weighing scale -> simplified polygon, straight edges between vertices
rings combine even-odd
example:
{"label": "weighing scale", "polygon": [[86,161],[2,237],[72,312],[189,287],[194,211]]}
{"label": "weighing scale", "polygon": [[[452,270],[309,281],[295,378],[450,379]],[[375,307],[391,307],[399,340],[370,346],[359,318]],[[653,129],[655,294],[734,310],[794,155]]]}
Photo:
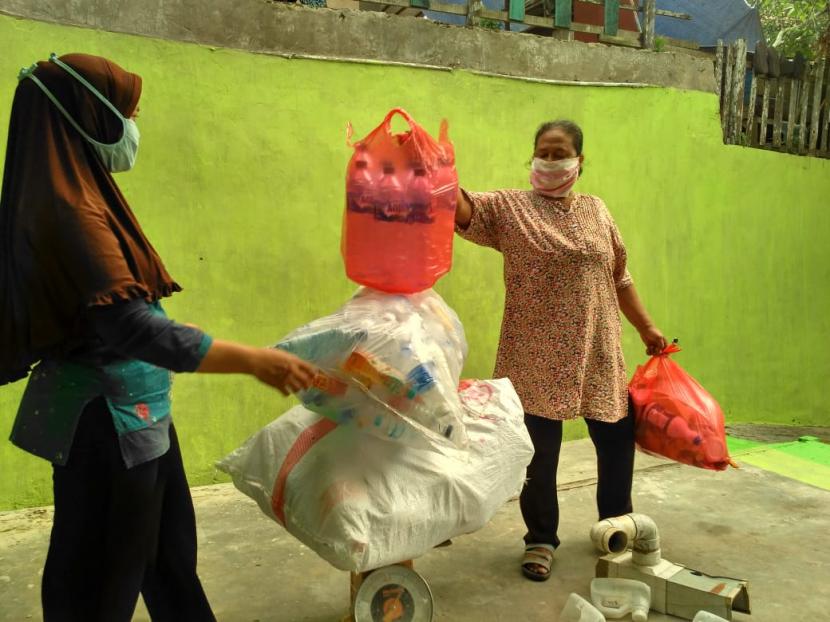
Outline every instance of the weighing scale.
{"label": "weighing scale", "polygon": [[414,570],[412,560],[384,567],[368,572],[351,574],[352,614],[351,619],[355,622],[432,622],[434,610],[432,593],[424,578]]}

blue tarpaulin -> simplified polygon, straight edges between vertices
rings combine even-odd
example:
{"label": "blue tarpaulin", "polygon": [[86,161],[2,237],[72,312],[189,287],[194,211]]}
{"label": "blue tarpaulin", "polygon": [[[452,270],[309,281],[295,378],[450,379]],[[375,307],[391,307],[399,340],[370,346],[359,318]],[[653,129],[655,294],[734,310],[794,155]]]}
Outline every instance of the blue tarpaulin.
{"label": "blue tarpaulin", "polygon": [[657,0],[657,8],[688,14],[692,16],[692,20],[684,20],[657,15],[655,22],[656,35],[697,42],[702,48],[716,48],[719,38],[726,43],[731,43],[738,39],[746,40],[749,51],[754,52],[756,42],[763,39],[763,35],[759,13],[743,0]]}

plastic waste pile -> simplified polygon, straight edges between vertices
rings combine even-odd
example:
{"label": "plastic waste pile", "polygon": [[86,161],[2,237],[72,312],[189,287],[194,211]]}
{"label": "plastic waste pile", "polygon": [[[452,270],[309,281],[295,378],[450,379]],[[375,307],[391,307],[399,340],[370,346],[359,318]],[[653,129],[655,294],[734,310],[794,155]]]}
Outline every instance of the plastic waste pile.
{"label": "plastic waste pile", "polygon": [[362,287],[351,300],[333,314],[314,321],[294,331],[279,342],[277,346],[315,364],[320,370],[311,389],[298,394],[305,407],[340,424],[352,423],[375,436],[412,443],[424,442],[431,435],[446,439],[457,446],[464,446],[466,438],[457,388],[467,349],[463,327],[454,311],[432,289],[412,295],[391,295]]}
{"label": "plastic waste pile", "polygon": [[[348,277],[364,286],[336,312],[300,327],[275,344],[320,368],[311,388],[299,394],[302,404],[274,420],[216,466],[231,475],[237,488],[257,502],[262,511],[340,570],[366,571],[419,556],[449,538],[480,529],[521,487],[534,449],[524,425],[524,410],[509,379],[459,383],[467,349],[463,328],[455,312],[430,288],[451,266],[457,176],[445,121],[437,142],[405,112],[396,108],[364,139],[356,143],[348,169],[341,249]],[[410,131],[393,135],[389,124],[396,113],[409,123]]]}
{"label": "plastic waste pile", "polygon": [[237,488],[257,502],[266,515],[282,524],[289,532],[337,568],[352,571],[364,571],[418,557],[446,539],[473,532],[485,525],[502,505],[519,492],[533,451],[524,423],[523,408],[509,380],[465,382],[458,394],[462,409],[462,422],[471,441],[466,449],[456,448],[439,439],[430,438],[426,445],[391,441],[363,432],[354,425],[339,425],[301,406],[293,408],[250,438],[246,443],[216,465],[231,475]]}

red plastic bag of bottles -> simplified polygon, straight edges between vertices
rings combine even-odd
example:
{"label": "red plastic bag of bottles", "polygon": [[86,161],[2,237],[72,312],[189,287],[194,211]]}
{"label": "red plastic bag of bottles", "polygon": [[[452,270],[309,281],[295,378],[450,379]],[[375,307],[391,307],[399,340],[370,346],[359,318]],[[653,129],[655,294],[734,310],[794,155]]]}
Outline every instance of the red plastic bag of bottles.
{"label": "red plastic bag of bottles", "polygon": [[[432,287],[436,281],[450,270],[458,180],[454,164],[454,150],[447,134],[447,121],[442,121],[437,142],[402,109],[397,108],[390,111],[379,126],[363,139],[353,144],[354,152],[347,169],[346,206],[342,232],[341,249],[348,277],[359,284],[388,293],[415,293]],[[408,132],[392,134],[391,121],[395,114],[401,115],[411,127]]]}
{"label": "red plastic bag of bottles", "polygon": [[724,470],[730,465],[735,466],[729,456],[727,448],[723,413],[717,402],[699,383],[671,359],[670,355],[680,351],[678,345],[670,344],[662,353],[651,358],[644,366],[638,367],[629,385],[629,393],[634,404],[635,418],[635,439],[638,447],[645,452],[664,457],[688,465],[713,470]]}

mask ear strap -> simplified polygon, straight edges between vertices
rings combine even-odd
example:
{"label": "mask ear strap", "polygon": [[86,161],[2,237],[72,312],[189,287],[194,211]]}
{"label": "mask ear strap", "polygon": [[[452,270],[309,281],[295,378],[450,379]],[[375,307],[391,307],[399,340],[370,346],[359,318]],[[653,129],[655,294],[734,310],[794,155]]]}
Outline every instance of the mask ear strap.
{"label": "mask ear strap", "polygon": [[58,109],[70,124],[88,141],[94,144],[103,145],[88,135],[72,117],[60,103],[47,87],[35,76],[33,74],[29,74],[24,77],[30,79],[39,87]]}
{"label": "mask ear strap", "polygon": [[[84,129],[78,124],[53,94],[34,73],[37,67],[37,63],[29,67],[21,70],[18,76],[18,80],[31,79],[38,87],[56,107],[66,119],[81,135],[84,139],[93,144],[104,147],[110,146],[110,144],[99,142],[86,133]],[[54,62],[66,70],[88,88],[122,120],[122,125],[126,124],[126,120],[121,113],[84,79],[73,70],[59,60],[53,52],[50,57],[50,61]]]}
{"label": "mask ear strap", "polygon": [[124,117],[112,103],[107,99],[93,86],[82,76],[72,68],[57,57],[56,53],[50,53],[49,61],[53,62],[66,71],[80,82],[98,98],[103,103],[123,121]]}

